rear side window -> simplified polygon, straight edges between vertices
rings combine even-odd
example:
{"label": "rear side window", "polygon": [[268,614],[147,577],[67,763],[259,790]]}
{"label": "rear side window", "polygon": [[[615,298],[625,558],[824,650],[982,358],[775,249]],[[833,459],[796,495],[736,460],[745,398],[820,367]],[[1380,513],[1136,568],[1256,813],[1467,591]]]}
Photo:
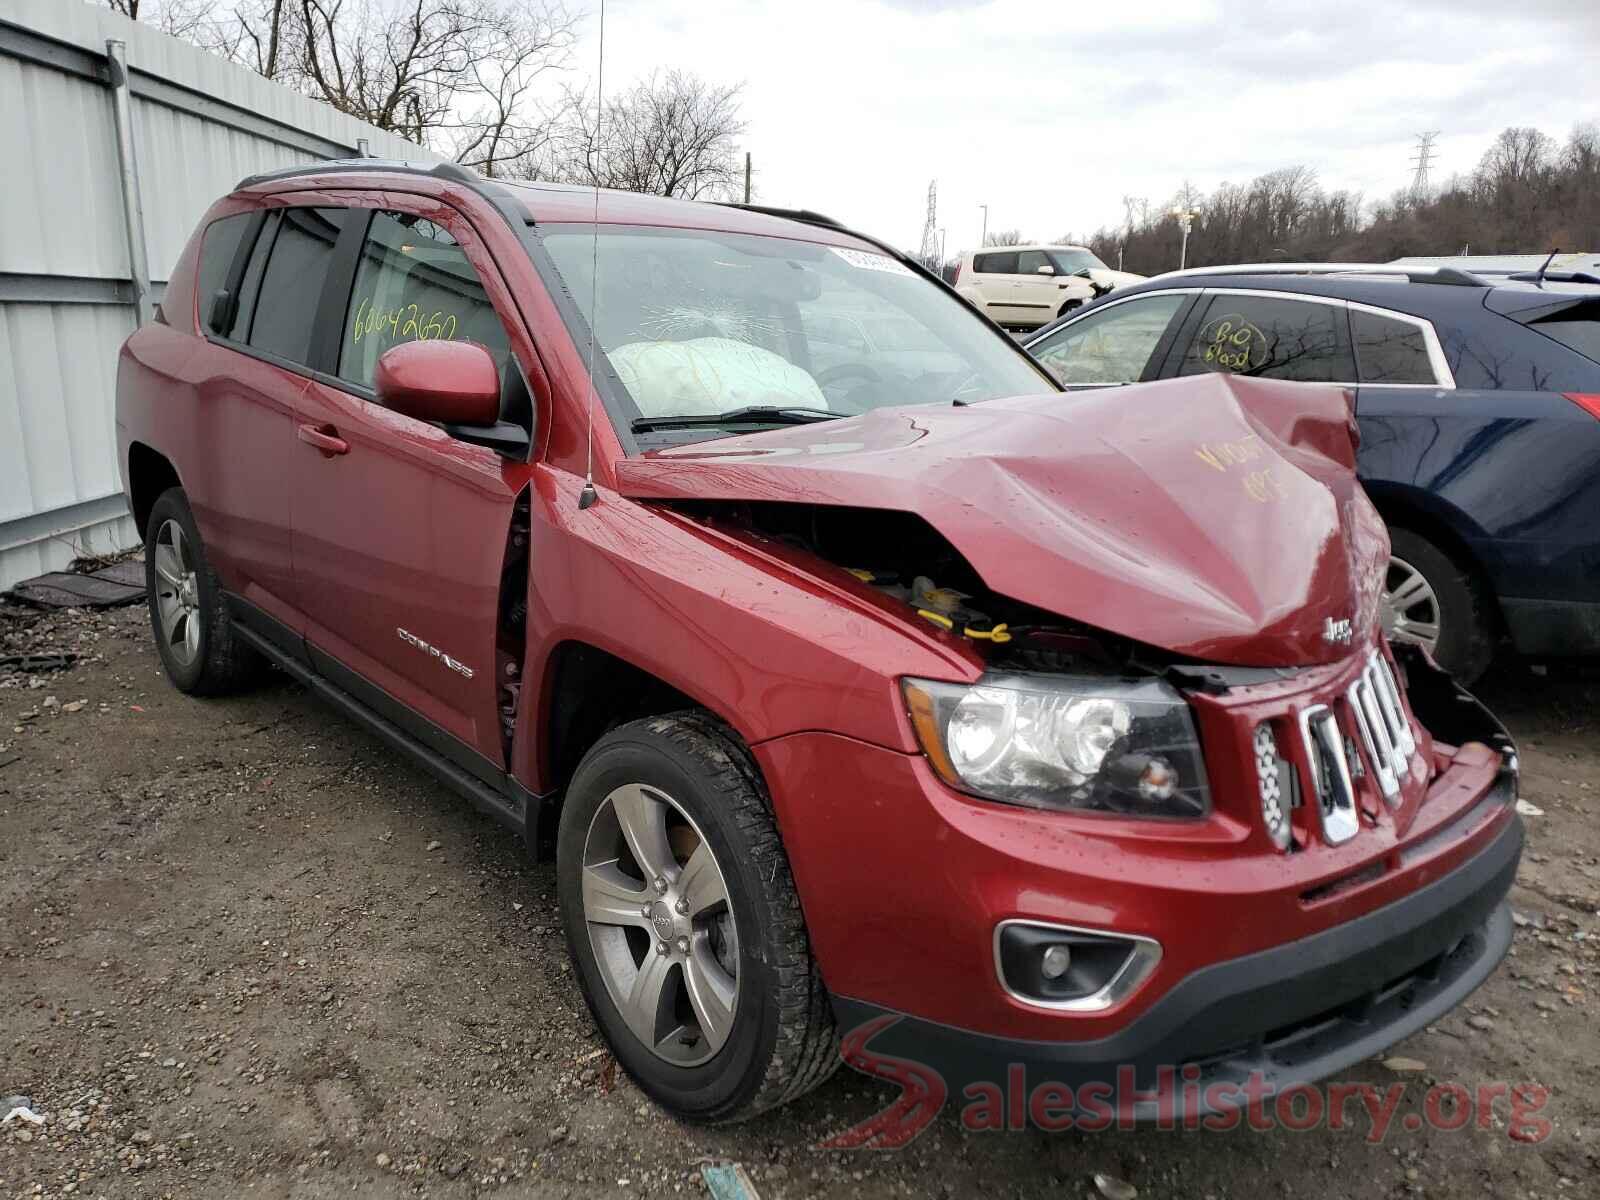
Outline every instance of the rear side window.
{"label": "rear side window", "polygon": [[1018,257],[1017,252],[996,252],[974,256],[974,272],[988,274],[1016,274]]}
{"label": "rear side window", "polygon": [[1060,328],[1028,349],[1066,385],[1133,383],[1141,379],[1166,330],[1187,297],[1181,294],[1165,294],[1130,299],[1088,314]]}
{"label": "rear side window", "polygon": [[205,230],[202,238],[197,285],[197,307],[202,325],[209,325],[213,302],[217,294],[226,284],[230,268],[239,250],[241,241],[249,230],[254,218],[253,214],[243,213],[213,221]]}
{"label": "rear side window", "polygon": [[292,208],[284,210],[270,249],[248,329],[249,346],[295,363],[307,364],[319,302],[347,210],[336,208]]}
{"label": "rear side window", "polygon": [[1430,359],[1423,329],[1415,323],[1353,309],[1350,313],[1351,333],[1361,382],[1373,384],[1434,384],[1438,382]]}
{"label": "rear side window", "polygon": [[1600,300],[1570,307],[1553,316],[1533,322],[1530,327],[1594,362],[1600,363]]}
{"label": "rear side window", "polygon": [[1325,303],[1254,296],[1219,294],[1212,298],[1197,333],[1184,354],[1180,375],[1192,375],[1210,372],[1223,372],[1294,381],[1315,382],[1352,381],[1356,374],[1345,339],[1340,335],[1343,309]]}
{"label": "rear side window", "polygon": [[390,347],[407,341],[436,339],[470,341],[486,346],[502,370],[509,356],[509,339],[476,271],[446,227],[409,214],[381,211],[374,214],[364,242],[340,345],[338,372],[342,378],[370,388],[379,356]]}

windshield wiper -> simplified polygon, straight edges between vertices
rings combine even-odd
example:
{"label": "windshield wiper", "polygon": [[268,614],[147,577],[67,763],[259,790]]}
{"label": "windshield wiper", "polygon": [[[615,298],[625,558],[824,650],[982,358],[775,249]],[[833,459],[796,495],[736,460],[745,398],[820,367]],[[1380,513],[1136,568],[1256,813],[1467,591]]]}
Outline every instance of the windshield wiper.
{"label": "windshield wiper", "polygon": [[823,410],[799,407],[748,406],[715,414],[686,414],[642,417],[632,420],[630,428],[634,433],[671,429],[702,427],[736,427],[746,425],[799,425],[840,418],[844,414]]}

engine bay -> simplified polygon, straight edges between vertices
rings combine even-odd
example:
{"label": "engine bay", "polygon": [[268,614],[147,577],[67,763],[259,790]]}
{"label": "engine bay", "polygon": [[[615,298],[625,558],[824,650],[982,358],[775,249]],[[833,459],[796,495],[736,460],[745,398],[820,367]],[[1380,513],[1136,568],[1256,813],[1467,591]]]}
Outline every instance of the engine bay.
{"label": "engine bay", "polygon": [[924,519],[912,513],[891,510],[777,502],[692,502],[676,502],[672,508],[712,527],[781,546],[822,561],[905,607],[923,621],[970,642],[995,669],[1066,671],[1137,671],[1157,653],[1130,641],[993,592],[956,548]]}

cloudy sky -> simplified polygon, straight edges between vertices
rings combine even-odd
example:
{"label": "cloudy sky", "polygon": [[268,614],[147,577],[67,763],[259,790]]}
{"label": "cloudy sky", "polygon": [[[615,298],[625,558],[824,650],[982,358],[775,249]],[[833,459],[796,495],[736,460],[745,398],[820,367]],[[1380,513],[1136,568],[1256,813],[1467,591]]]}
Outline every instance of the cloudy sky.
{"label": "cloudy sky", "polygon": [[[608,88],[659,67],[684,67],[716,82],[745,82],[746,141],[756,164],[758,201],[817,210],[915,251],[920,243],[928,183],[936,178],[948,253],[977,244],[986,202],[990,229],[1019,228],[1026,237],[1046,239],[1121,223],[1125,193],[1164,205],[1187,178],[1202,190],[1289,164],[1311,165],[1326,186],[1353,188],[1376,200],[1407,184],[1416,131],[1440,129],[1435,178],[1472,169],[1493,135],[1507,125],[1532,125],[1563,139],[1577,120],[1600,120],[1600,0],[683,0],[607,0],[606,65]],[[583,0],[589,9],[575,67],[592,74],[596,54],[594,0]]]}

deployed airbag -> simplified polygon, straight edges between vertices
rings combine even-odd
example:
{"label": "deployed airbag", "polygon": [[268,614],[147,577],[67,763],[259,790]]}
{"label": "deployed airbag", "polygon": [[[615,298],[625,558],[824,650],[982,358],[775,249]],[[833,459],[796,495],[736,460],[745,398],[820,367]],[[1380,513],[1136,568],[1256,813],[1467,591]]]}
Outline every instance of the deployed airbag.
{"label": "deployed airbag", "polygon": [[799,407],[827,410],[827,402],[812,375],[776,354],[755,345],[723,337],[704,337],[686,341],[642,341],[629,343],[608,354],[610,362],[644,417],[717,414],[748,406]]}

